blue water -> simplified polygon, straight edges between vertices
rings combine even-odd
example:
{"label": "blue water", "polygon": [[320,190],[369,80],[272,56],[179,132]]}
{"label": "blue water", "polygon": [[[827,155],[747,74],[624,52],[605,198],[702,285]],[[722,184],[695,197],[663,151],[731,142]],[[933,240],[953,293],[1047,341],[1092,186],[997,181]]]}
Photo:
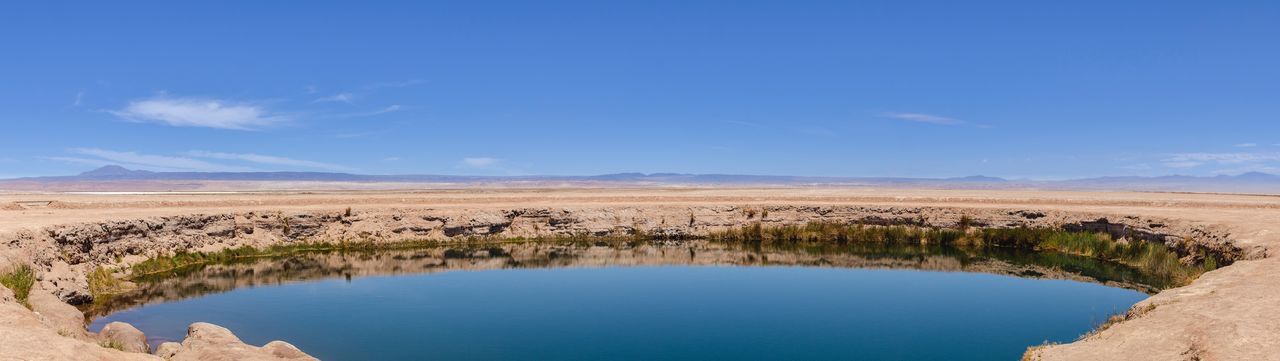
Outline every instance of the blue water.
{"label": "blue water", "polygon": [[227,327],[248,343],[259,345],[280,338],[321,359],[344,360],[995,360],[1017,360],[1026,348],[1046,341],[1069,342],[1108,317],[1147,297],[1144,293],[1082,282],[1026,279],[977,273],[796,267],[676,266],[617,268],[510,269],[324,280],[265,287],[247,288],[117,312],[94,322],[94,328],[112,320],[132,323],[156,342],[182,339],[188,324],[201,320]]}

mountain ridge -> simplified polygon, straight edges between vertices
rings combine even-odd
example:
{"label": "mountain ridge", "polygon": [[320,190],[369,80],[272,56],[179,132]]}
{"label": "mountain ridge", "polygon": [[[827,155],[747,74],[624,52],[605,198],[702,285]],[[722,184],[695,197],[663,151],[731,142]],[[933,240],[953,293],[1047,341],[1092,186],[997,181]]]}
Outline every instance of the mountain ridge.
{"label": "mountain ridge", "polygon": [[893,186],[984,189],[1005,188],[1215,192],[1243,192],[1280,193],[1280,175],[1252,172],[1237,175],[1201,176],[1174,175],[1160,176],[1113,176],[1050,181],[1016,180],[980,175],[944,178],[801,176],[775,175],[652,173],[632,172],[577,176],[533,175],[507,176],[482,176],[423,174],[373,175],[333,172],[272,171],[268,172],[162,172],[130,169],[119,165],[108,165],[69,176],[52,176],[0,179],[0,189],[53,190],[80,189],[133,189],[144,183],[191,183],[182,187],[198,187],[202,184],[237,182],[306,182],[320,184],[339,182],[368,184],[389,183],[418,184],[425,187],[458,185],[463,186],[531,186],[535,187],[592,186],[650,186],[715,185],[738,186],[762,185],[775,186]]}
{"label": "mountain ridge", "polygon": [[1004,183],[1015,182],[1038,183],[1071,182],[1119,182],[1139,180],[1178,180],[1185,181],[1208,180],[1240,180],[1270,182],[1280,182],[1280,175],[1258,172],[1250,172],[1234,175],[1200,176],[1176,175],[1152,176],[1110,176],[1081,178],[1053,181],[1012,180],[1000,177],[980,175],[941,178],[919,177],[873,177],[814,176],[731,174],[719,173],[625,172],[594,175],[532,175],[496,176],[429,174],[397,174],[377,175],[336,172],[281,171],[235,172],[167,172],[130,169],[119,165],[107,165],[70,176],[44,176],[4,179],[0,181],[13,180],[44,181],[71,180],[260,180],[327,181],[402,181],[451,180],[455,181],[478,180],[584,180],[607,181],[668,181],[691,180],[747,181],[782,180],[821,182],[846,181],[902,182],[925,181],[979,183]]}

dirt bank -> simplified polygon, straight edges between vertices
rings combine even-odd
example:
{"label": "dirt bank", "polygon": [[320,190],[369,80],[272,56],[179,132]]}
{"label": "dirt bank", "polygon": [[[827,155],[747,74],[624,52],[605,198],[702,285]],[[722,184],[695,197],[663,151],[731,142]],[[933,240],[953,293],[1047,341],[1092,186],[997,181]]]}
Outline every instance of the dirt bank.
{"label": "dirt bank", "polygon": [[[1001,227],[1031,226],[1103,231],[1125,239],[1162,242],[1189,254],[1206,251],[1240,261],[1205,275],[1189,286],[1165,291],[1138,305],[1144,313],[1076,343],[1036,349],[1034,359],[1266,359],[1280,356],[1280,289],[1271,275],[1280,270],[1275,259],[1266,257],[1279,242],[1280,198],[1257,196],[1168,194],[803,188],[797,189],[477,190],[460,191],[280,194],[0,195],[0,239],[10,263],[28,263],[37,270],[39,289],[69,303],[91,301],[86,275],[99,266],[120,267],[179,250],[211,251],[232,246],[351,240],[386,242],[421,239],[446,241],[485,236],[520,237],[635,234],[694,235],[754,222],[786,224],[817,220],[955,227],[964,216],[978,226]],[[26,334],[31,324],[3,323],[0,333]],[[83,343],[49,328],[44,334]],[[22,350],[16,343],[0,350]]]}

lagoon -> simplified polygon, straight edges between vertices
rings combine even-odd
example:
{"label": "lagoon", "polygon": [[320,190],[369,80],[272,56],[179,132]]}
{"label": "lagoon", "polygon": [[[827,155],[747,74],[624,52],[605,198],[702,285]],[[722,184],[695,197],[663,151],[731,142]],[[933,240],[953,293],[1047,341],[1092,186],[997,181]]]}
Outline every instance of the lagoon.
{"label": "lagoon", "polygon": [[1082,278],[1062,271],[1062,267],[1019,264],[1012,258],[935,249],[893,250],[751,250],[707,243],[666,245],[512,245],[471,250],[434,250],[302,255],[237,264],[209,266],[155,282],[155,289],[168,292],[121,298],[114,307],[100,311],[90,328],[96,330],[109,321],[125,321],[144,331],[153,343],[183,339],[186,326],[199,320],[227,327],[251,345],[281,338],[324,360],[402,359],[465,360],[778,360],[801,359],[893,360],[981,360],[1018,359],[1027,347],[1047,342],[1069,342],[1148,295],[1133,289],[1118,287],[1115,280]]}

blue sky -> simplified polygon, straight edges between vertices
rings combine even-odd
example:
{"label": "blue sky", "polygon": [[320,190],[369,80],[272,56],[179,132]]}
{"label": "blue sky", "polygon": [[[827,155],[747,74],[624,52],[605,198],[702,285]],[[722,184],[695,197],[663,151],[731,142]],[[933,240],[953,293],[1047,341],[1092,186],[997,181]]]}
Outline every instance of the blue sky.
{"label": "blue sky", "polygon": [[296,170],[368,173],[585,175],[620,172],[670,172],[852,176],[958,176],[978,174],[1043,179],[1108,175],[1231,174],[1249,171],[1280,172],[1280,12],[1280,3],[1269,1],[802,1],[656,1],[208,2],[5,3],[0,14],[0,177],[72,174],[106,163],[153,170]]}

